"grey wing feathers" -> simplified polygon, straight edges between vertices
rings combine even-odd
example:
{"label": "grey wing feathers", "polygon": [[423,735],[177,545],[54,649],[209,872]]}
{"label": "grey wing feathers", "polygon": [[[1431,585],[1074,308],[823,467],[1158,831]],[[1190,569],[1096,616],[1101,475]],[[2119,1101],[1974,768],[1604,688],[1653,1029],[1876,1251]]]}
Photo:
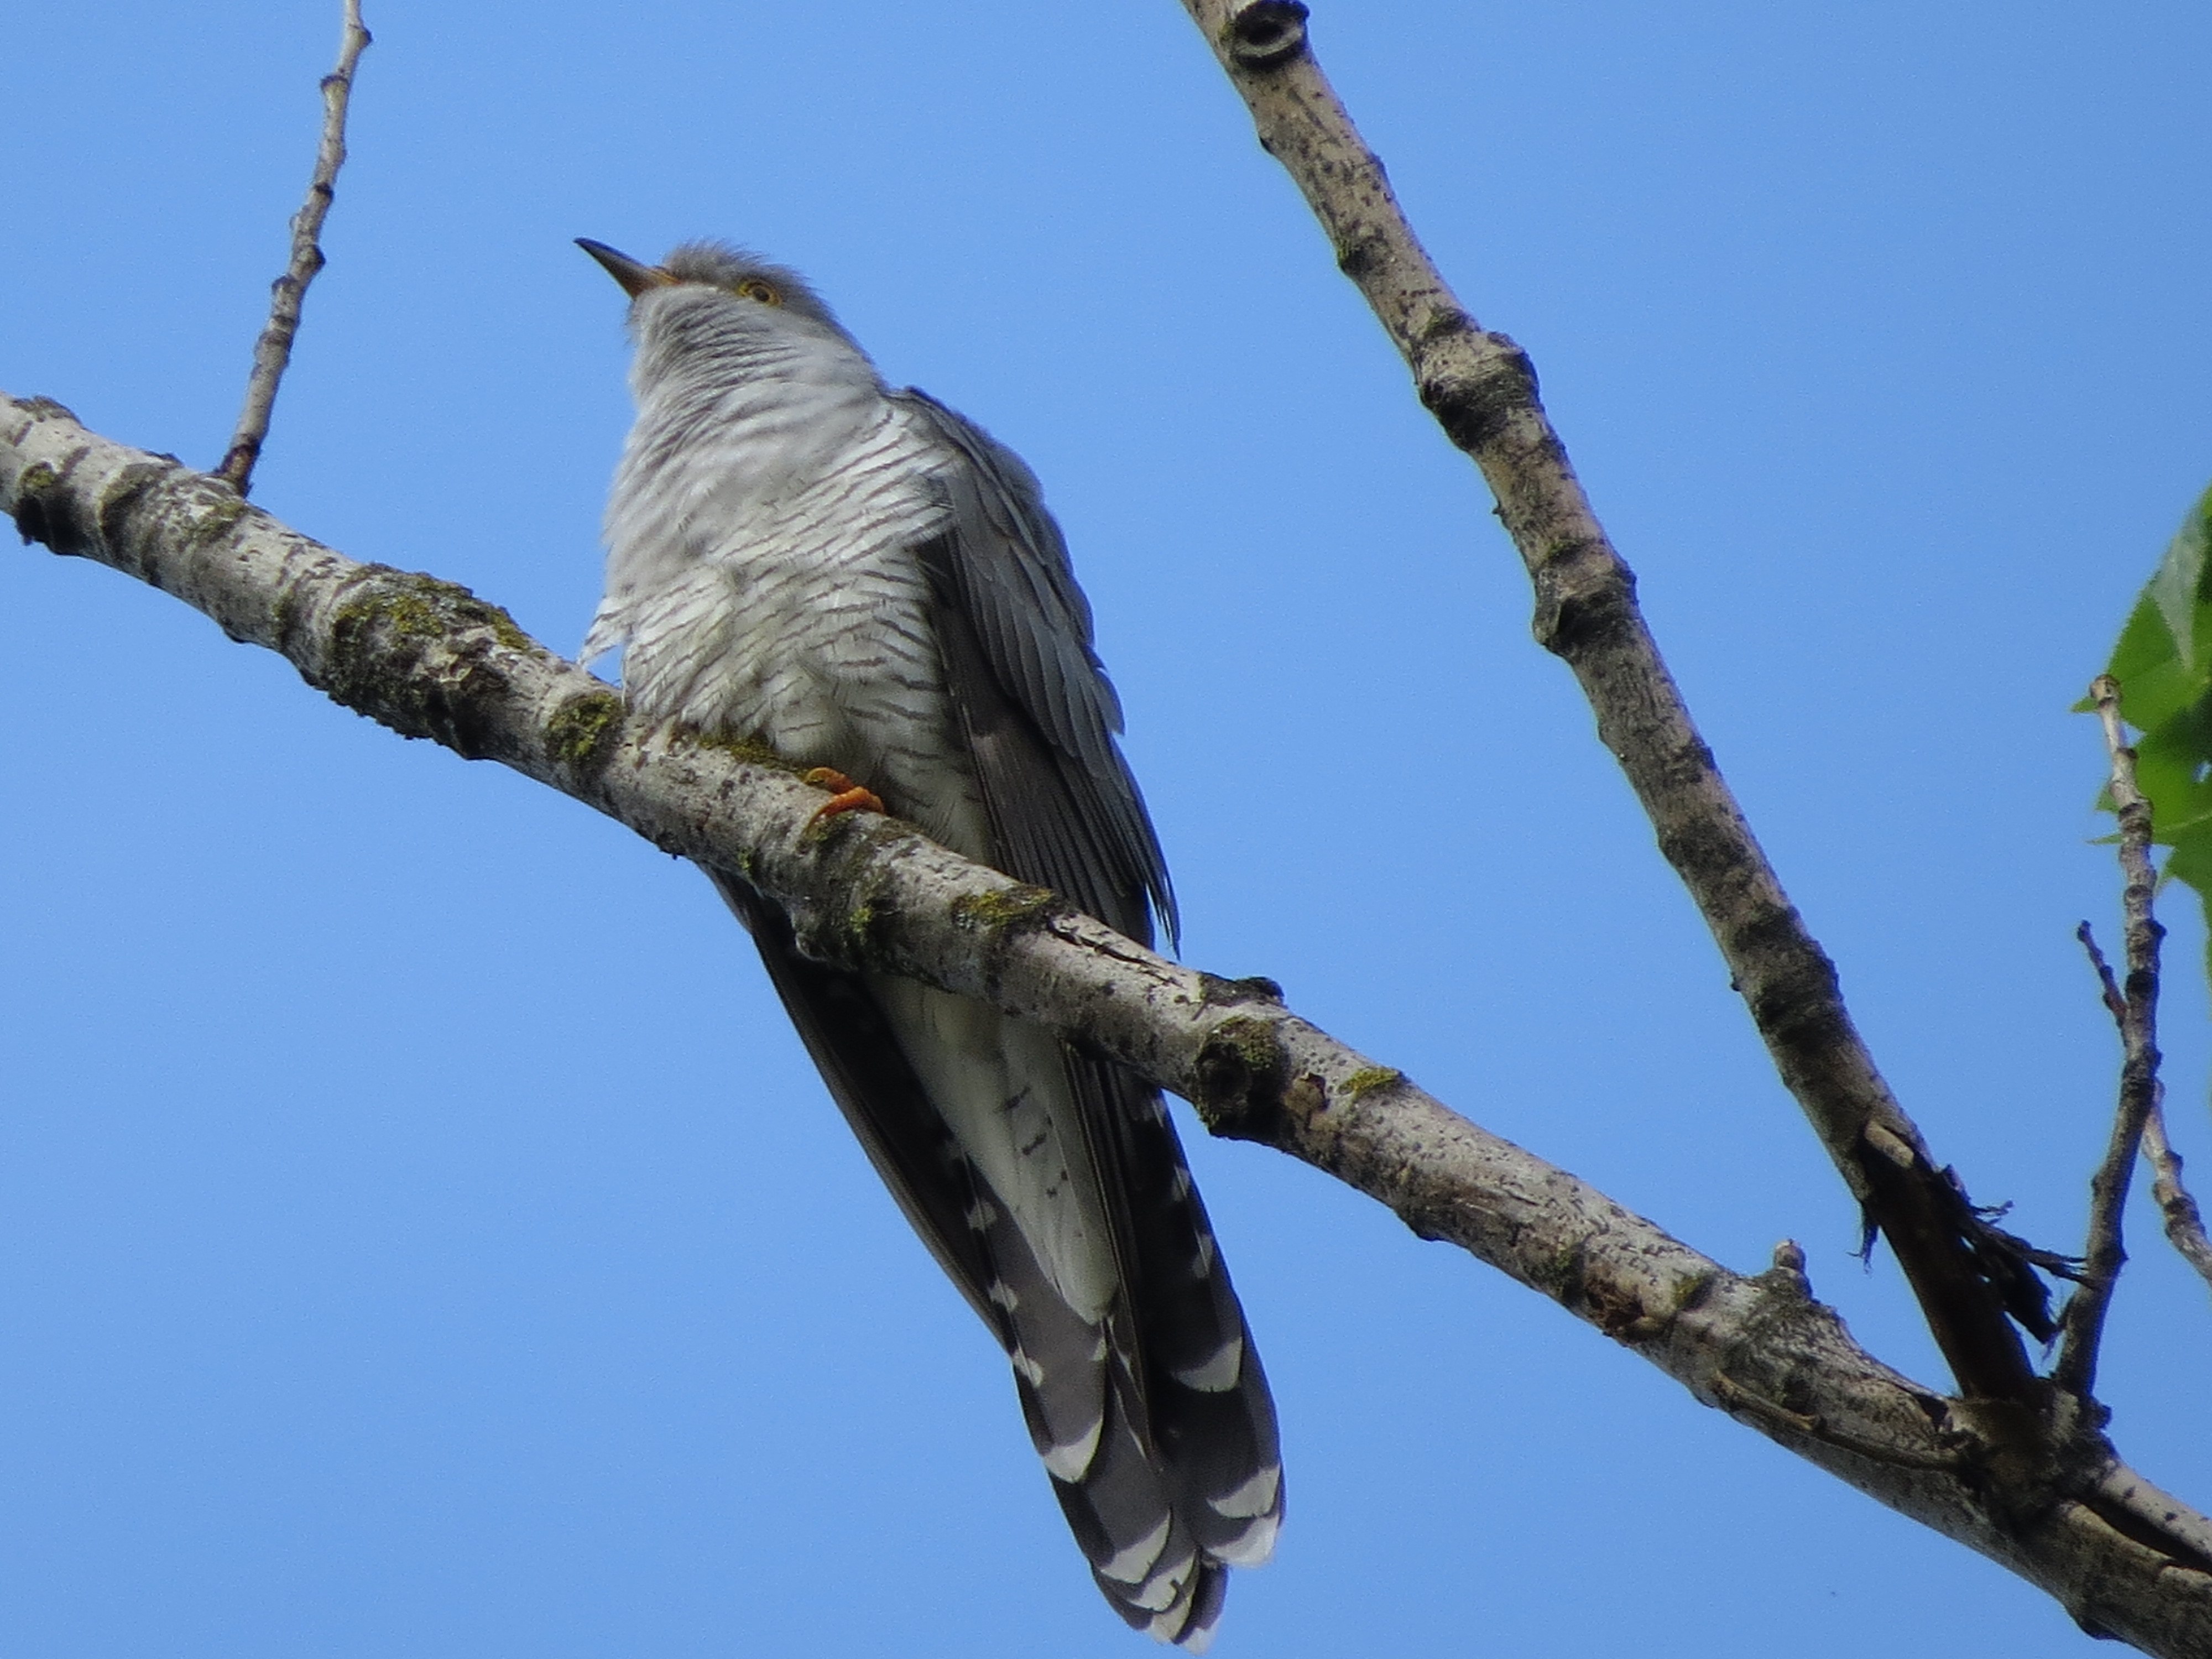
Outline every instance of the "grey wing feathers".
{"label": "grey wing feathers", "polygon": [[[1177,927],[1175,902],[1164,860],[1137,787],[1114,740],[1122,726],[1121,705],[1094,653],[1090,609],[1075,582],[1063,538],[1043,504],[1037,481],[1023,461],[964,418],[916,390],[892,394],[926,418],[959,459],[939,475],[952,520],[933,574],[945,586],[945,599],[963,615],[1002,690],[1043,736],[1095,855],[1110,862],[1118,885],[1135,878],[1172,939]],[[1100,915],[1120,931],[1150,939],[1116,915]],[[1080,902],[1079,893],[1056,882],[1053,885]]]}
{"label": "grey wing feathers", "polygon": [[[1202,1647],[1222,1605],[1227,1565],[1265,1560],[1282,1512],[1279,1455],[1273,1403],[1242,1313],[1160,1096],[1127,1072],[1071,1054],[1068,1061],[1125,1293],[1109,1328],[1109,1408],[1094,1456],[1078,1479],[1048,1460],[1063,1509],[1108,1598],[1131,1624],[1192,1648]],[[951,511],[949,532],[919,550],[938,596],[934,620],[947,685],[965,728],[1002,870],[1051,888],[1127,935],[1149,939],[1148,899],[1173,926],[1164,865],[1136,788],[1112,740],[1120,714],[1091,649],[1087,610],[1074,587],[1060,538],[1023,464],[951,411],[910,393],[953,445],[958,458],[940,480]]]}

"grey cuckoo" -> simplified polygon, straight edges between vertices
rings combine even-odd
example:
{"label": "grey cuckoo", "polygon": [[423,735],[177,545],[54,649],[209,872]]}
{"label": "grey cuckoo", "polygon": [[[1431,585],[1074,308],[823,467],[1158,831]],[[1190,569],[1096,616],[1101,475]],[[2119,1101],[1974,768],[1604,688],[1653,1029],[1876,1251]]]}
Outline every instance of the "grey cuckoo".
{"label": "grey cuckoo", "polygon": [[[1155,912],[1172,934],[1176,908],[1155,832],[1116,742],[1121,711],[1093,651],[1090,611],[1032,472],[974,424],[918,391],[893,391],[819,298],[793,272],[718,244],[688,244],[651,267],[588,240],[580,244],[629,293],[636,414],[606,511],[607,588],[584,647],[586,658],[618,648],[628,697],[647,717],[767,743],[840,791],[824,808],[885,807],[958,852],[1060,894],[1123,933],[1149,942]],[[1027,1430],[1101,1590],[1130,1625],[1196,1650],[1219,1617],[1228,1569],[1268,1556],[1283,1509],[1276,1419],[1261,1367],[1162,1099],[1134,1076],[1071,1050],[1049,1031],[909,981],[836,970],[804,957],[782,913],[732,872],[708,872],[757,944],[774,985],[836,1100],[908,1219],[1009,1355]]]}

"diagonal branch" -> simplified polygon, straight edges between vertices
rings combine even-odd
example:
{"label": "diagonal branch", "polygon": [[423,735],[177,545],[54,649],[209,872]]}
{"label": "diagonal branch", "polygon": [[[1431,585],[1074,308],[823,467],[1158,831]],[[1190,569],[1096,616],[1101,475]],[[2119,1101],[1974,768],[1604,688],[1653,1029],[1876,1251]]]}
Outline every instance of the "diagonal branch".
{"label": "diagonal branch", "polygon": [[252,475],[266,438],[277,392],[300,325],[306,290],[325,262],[318,238],[334,198],[336,178],[345,159],[344,131],[353,76],[361,54],[372,40],[362,21],[359,0],[345,0],[341,46],[335,69],[319,82],[325,111],[316,162],[305,200],[291,221],[292,247],[288,270],[273,283],[270,315],[257,341],[245,401],[236,431],[214,475],[228,480],[242,497],[250,491]]}
{"label": "diagonal branch", "polygon": [[[2160,1211],[2166,1235],[2179,1254],[2212,1286],[2212,1245],[2201,1210],[2183,1181],[2183,1159],[2170,1144],[2162,1109],[2163,1085],[2156,1082],[2154,1049],[2148,1059],[2153,1085],[2142,1121],[2141,1139],[2143,1154],[2153,1168],[2152,1196]],[[2093,702],[2104,725],[2112,766],[2112,787],[2116,809],[2120,812],[2124,866],[2124,898],[2132,928],[2136,898],[2139,891],[2154,984],[2156,949],[2164,930],[2151,933],[2150,905],[2156,888],[2148,877],[2149,806],[2134,777],[2132,753],[2122,742],[2116,698],[2100,699],[2093,687]],[[2108,963],[2095,946],[2086,921],[2078,931],[2102,983],[2103,1000],[2124,1036],[2123,1098],[2115,1135],[2128,1121],[2133,1043],[2151,1046],[2152,1031],[2133,1032],[2134,1010]],[[2139,885],[2136,879],[2136,861],[2139,857],[2147,879]],[[2130,805],[2122,808],[2123,787],[2129,794]],[[2118,1208],[2112,1211],[2116,1247]],[[2154,1000],[2147,1011],[2154,1021]],[[2100,1194],[2093,1185],[2093,1203]]]}
{"label": "diagonal branch", "polygon": [[505,613],[447,582],[348,560],[247,505],[224,482],[89,434],[56,404],[0,398],[0,502],[27,538],[132,574],[200,608],[235,639],[280,651],[313,686],[407,737],[430,738],[467,758],[494,759],[617,819],[667,851],[743,872],[793,914],[810,951],[830,961],[915,977],[1055,1027],[1194,1102],[1212,1132],[1274,1146],[1386,1204],[1422,1237],[1449,1240],[1547,1297],[1770,1440],[2039,1585],[2081,1621],[2171,1659],[2212,1651],[2212,1522],[2136,1475],[2093,1430],[2047,1456],[2022,1458],[2005,1408],[1931,1395],[1868,1356],[1808,1291],[1794,1251],[1755,1278],[1732,1273],[1565,1171],[1494,1136],[1288,1011],[1267,981],[1226,981],[1165,960],[1035,889],[963,860],[895,821],[848,816],[814,828],[820,796],[766,753],[646,727],[605,684],[525,636]]}
{"label": "diagonal branch", "polygon": [[1308,46],[1305,6],[1292,0],[1183,0],[1252,112],[1261,143],[1291,173],[1328,235],[1340,269],[1358,285],[1410,367],[1420,397],[1453,442],[1480,466],[1536,589],[1535,635],[1573,669],[1596,714],[1600,739],[1613,752],[1653,824],[1660,848],[1697,902],[1784,1082],[1808,1115],[1866,1216],[1888,1239],[1966,1395],[2039,1406],[2045,1394],[2007,1314],[2047,1334],[2043,1291],[1932,1156],[1879,1073],[1844,1006],[1834,969],[1789,900],[1697,729],[1638,611],[1632,574],[1609,543],[1541,406],[1528,356],[1506,336],[1485,331],[1450,291],[1400,210],[1380,162],[1369,152]]}
{"label": "diagonal branch", "polygon": [[2069,1299],[2062,1317],[2063,1341],[2051,1380],[2070,1395],[2087,1399],[2093,1389],[2103,1326],[2125,1256],[2122,1241],[2122,1217],[2147,1120],[2160,1101],[2156,1017],[2162,927],[2152,913],[2156,880],[2150,854],[2153,829],[2151,804],[2136,782],[2135,750],[2125,743],[2120,713],[2121,686],[2112,676],[2100,674],[2091,685],[2090,698],[2101,723],[2109,757],[2109,787],[2119,824],[2119,856],[2124,875],[2125,977],[2120,986],[2081,927],[2123,1037],[2123,1063],[2118,1109],[2105,1158],[2092,1179],[2090,1214],[2081,1285]]}

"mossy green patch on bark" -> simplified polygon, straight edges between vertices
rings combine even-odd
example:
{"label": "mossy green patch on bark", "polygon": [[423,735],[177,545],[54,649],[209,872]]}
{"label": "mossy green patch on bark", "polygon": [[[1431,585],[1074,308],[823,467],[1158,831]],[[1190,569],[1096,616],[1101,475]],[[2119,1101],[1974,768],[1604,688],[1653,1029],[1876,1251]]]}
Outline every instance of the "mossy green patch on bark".
{"label": "mossy green patch on bark", "polygon": [[489,628],[501,646],[515,651],[535,652],[544,649],[516,624],[505,609],[482,600],[465,586],[420,573],[404,573],[386,565],[363,566],[365,577],[356,594],[342,605],[332,620],[338,629],[366,623],[379,625],[403,637],[418,640],[441,638],[471,627]]}
{"label": "mossy green patch on bark", "polygon": [[1392,1067],[1376,1066],[1362,1068],[1346,1079],[1341,1087],[1344,1094],[1350,1101],[1356,1102],[1370,1093],[1395,1085],[1402,1079],[1402,1073]]}
{"label": "mossy green patch on bark", "polygon": [[1224,1138],[1249,1139],[1279,1145],[1285,1118],[1283,1098],[1290,1063],[1273,1020],[1240,1016],[1224,1020],[1208,1033],[1194,1066],[1196,1086],[1191,1098],[1210,1133]]}
{"label": "mossy green patch on bark", "polygon": [[210,544],[224,537],[246,516],[250,507],[245,500],[234,495],[225,495],[210,501],[198,513],[190,530],[191,540],[204,544]]}
{"label": "mossy green patch on bark", "polygon": [[688,740],[723,753],[746,763],[767,767],[795,775],[808,769],[786,757],[757,738],[738,738],[686,726],[682,734]]}
{"label": "mossy green patch on bark", "polygon": [[1571,1307],[1575,1304],[1584,1268],[1584,1248],[1580,1241],[1563,1248],[1548,1261],[1534,1267],[1529,1279],[1534,1287],[1556,1301]]}
{"label": "mossy green patch on bark", "polygon": [[1060,896],[1050,890],[1027,884],[959,896],[951,908],[955,923],[965,930],[981,932],[994,937],[1042,922],[1063,907]]}
{"label": "mossy green patch on bark", "polygon": [[1712,1268],[1686,1274],[1673,1288],[1671,1300],[1673,1311],[1677,1314],[1692,1311],[1704,1303],[1720,1282],[1719,1274]]}
{"label": "mossy green patch on bark", "polygon": [[479,600],[464,586],[372,564],[362,568],[332,613],[323,670],[317,681],[329,696],[410,738],[429,738],[471,759],[490,756],[504,724],[492,707],[512,691],[498,647],[535,653],[542,651],[501,609]]}
{"label": "mossy green patch on bark", "polygon": [[49,463],[40,461],[32,464],[18,475],[16,491],[18,501],[27,496],[42,494],[52,489],[59,481],[58,474]]}
{"label": "mossy green patch on bark", "polygon": [[47,509],[47,501],[60,483],[59,475],[52,465],[43,461],[34,463],[18,476],[11,513],[24,543],[45,544],[58,553],[69,550],[55,544],[53,528]]}
{"label": "mossy green patch on bark", "polygon": [[608,739],[619,730],[627,708],[622,697],[610,690],[584,692],[562,702],[547,722],[546,737],[549,751],[556,761],[576,774],[587,774],[604,763],[612,750]]}
{"label": "mossy green patch on bark", "polygon": [[863,970],[896,972],[884,930],[896,918],[896,908],[881,901],[894,879],[880,860],[870,855],[883,831],[902,832],[904,828],[888,819],[849,813],[828,822],[830,829],[843,825],[854,831],[825,854],[823,872],[830,879],[820,902],[793,914],[802,951],[819,959]]}

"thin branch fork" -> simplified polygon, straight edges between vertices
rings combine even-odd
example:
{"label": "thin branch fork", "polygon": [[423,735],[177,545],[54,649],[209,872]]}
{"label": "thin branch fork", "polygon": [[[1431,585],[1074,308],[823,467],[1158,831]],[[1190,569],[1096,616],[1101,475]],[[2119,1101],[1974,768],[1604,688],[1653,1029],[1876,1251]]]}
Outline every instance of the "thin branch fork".
{"label": "thin branch fork", "polygon": [[291,252],[287,270],[273,283],[270,314],[257,341],[243,408],[230,444],[215,471],[242,496],[249,493],[252,474],[268,433],[278,389],[301,320],[306,291],[325,262],[319,238],[334,198],[336,179],[346,157],[344,134],[352,83],[360,56],[372,40],[362,21],[359,0],[344,0],[341,45],[335,69],[319,82],[325,109],[316,161],[304,202],[290,221]]}
{"label": "thin branch fork", "polygon": [[2123,1060],[2118,1109],[2105,1157],[2092,1178],[2089,1221],[2081,1283],[2062,1314],[2063,1344],[2051,1381],[2069,1394],[2086,1400],[2094,1389],[2100,1339],[2124,1257],[2123,1218],[2135,1163],[2152,1115],[2161,1103],[2155,1020],[2163,927],[2153,914],[2156,877],[2151,857],[2154,813],[2136,780],[2135,751],[2127,743],[2120,714],[2121,684],[2110,675],[2100,675],[2090,688],[2090,700],[2100,719],[2109,758],[2109,789],[2119,824],[2119,860],[2122,869],[2125,976],[2120,985],[2090,939],[2087,922],[2081,930],[2123,1038]]}
{"label": "thin branch fork", "polygon": [[[1833,967],[1791,904],[1698,731],[1636,605],[1634,577],[1608,541],[1540,404],[1530,359],[1510,337],[1482,330],[1430,259],[1309,46],[1305,7],[1293,0],[1183,0],[1254,118],[1261,143],[1291,175],[1327,233],[1343,272],[1357,284],[1407,363],[1421,398],[1453,442],[1480,466],[1535,588],[1535,635],[1571,665],[1592,705],[1601,739],[1614,754],[1654,826],[1659,847],[1697,902],[1784,1082],[1805,1111],[1864,1214],[1887,1236],[1964,1395],[2041,1408],[2047,1396],[2007,1312],[2042,1333],[2049,1329],[2041,1287],[1978,1216],[1889,1091],[1845,1007]],[[1984,1272],[1994,1261],[2010,1296]]]}
{"label": "thin branch fork", "polygon": [[1565,1171],[1490,1133],[1288,1011],[1267,981],[1224,981],[1167,961],[1041,892],[958,858],[896,821],[849,816],[815,825],[822,796],[766,754],[644,726],[609,687],[525,636],[505,613],[447,582],[350,561],[251,507],[225,482],[91,434],[56,404],[0,396],[0,504],[29,540],[109,565],[193,604],[234,639],[280,651],[313,686],[407,737],[429,738],[467,758],[495,759],[619,820],[668,852],[743,872],[792,914],[811,954],[854,967],[906,975],[1054,1027],[1194,1102],[1212,1132],[1275,1146],[1386,1204],[1421,1237],[1450,1241],[1553,1300],[1778,1444],[2038,1584],[2082,1622],[2171,1659],[2212,1653],[2212,1521],[2150,1486],[2092,1428],[2071,1440],[2064,1474],[2010,1450],[2002,1407],[1942,1399],[1880,1364],[1810,1295],[1794,1249],[1753,1278],[1730,1273]]}

